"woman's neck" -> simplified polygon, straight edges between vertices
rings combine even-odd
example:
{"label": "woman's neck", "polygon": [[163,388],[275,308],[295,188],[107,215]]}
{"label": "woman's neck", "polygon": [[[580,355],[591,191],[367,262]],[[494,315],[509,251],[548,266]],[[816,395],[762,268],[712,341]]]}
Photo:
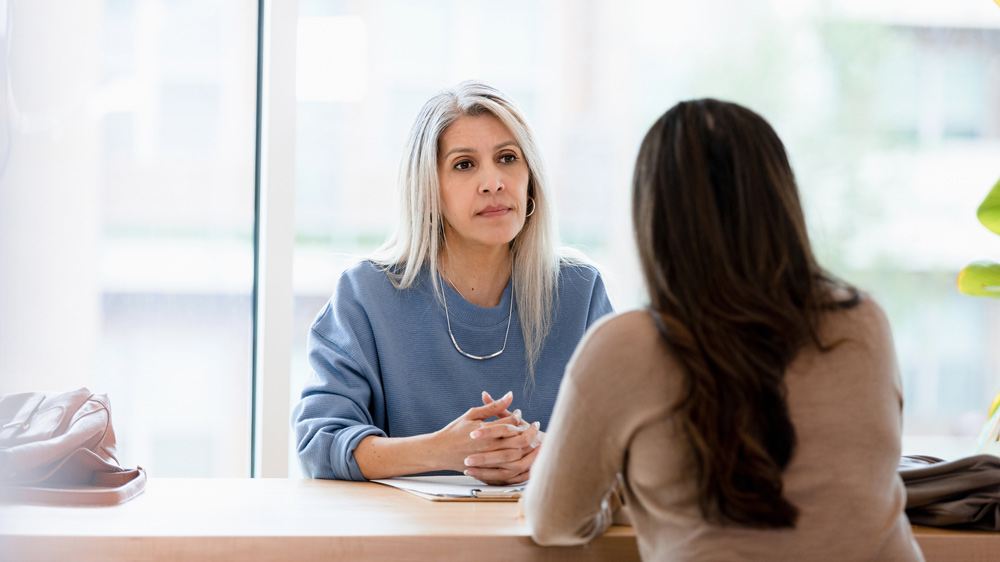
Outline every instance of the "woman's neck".
{"label": "woman's neck", "polygon": [[509,249],[505,247],[474,251],[463,251],[459,249],[446,247],[439,257],[439,268],[443,272],[445,281],[470,303],[485,307],[494,307],[499,305],[512,272],[511,254]]}

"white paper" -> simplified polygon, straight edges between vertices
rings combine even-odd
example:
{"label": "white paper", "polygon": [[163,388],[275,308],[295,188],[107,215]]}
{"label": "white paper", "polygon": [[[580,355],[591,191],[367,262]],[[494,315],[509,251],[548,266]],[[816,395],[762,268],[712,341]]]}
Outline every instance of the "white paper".
{"label": "white paper", "polygon": [[513,495],[523,491],[527,483],[508,486],[495,486],[487,485],[471,477],[463,475],[444,475],[440,476],[427,476],[401,477],[373,480],[371,481],[403,489],[441,497],[475,497],[476,493],[487,495]]}

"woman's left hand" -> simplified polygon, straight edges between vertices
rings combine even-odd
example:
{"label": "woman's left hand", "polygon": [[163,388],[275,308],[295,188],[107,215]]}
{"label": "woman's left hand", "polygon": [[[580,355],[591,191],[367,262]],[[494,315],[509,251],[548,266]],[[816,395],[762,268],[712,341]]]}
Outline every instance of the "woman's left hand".
{"label": "woman's left hand", "polygon": [[[466,469],[464,473],[490,485],[505,485],[526,482],[530,475],[530,469],[536,457],[544,435],[540,430],[540,422],[530,424],[521,418],[520,409],[513,412],[505,410],[497,420],[487,423],[470,434],[473,439],[493,441],[489,451],[471,455],[465,459]],[[483,400],[486,405],[494,400],[484,391]]]}

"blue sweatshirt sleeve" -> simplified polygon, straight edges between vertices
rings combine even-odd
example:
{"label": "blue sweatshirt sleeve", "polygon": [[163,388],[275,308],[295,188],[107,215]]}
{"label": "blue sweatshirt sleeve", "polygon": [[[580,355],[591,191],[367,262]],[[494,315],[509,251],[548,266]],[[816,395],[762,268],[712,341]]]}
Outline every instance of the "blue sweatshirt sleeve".
{"label": "blue sweatshirt sleeve", "polygon": [[362,439],[370,435],[385,436],[385,407],[374,334],[363,305],[359,302],[356,283],[346,274],[341,279],[333,297],[314,322],[308,338],[308,355],[312,373],[293,412],[293,420],[299,459],[303,470],[309,477],[361,481],[365,480],[354,457],[354,451]]}
{"label": "blue sweatshirt sleeve", "polygon": [[605,285],[599,272],[595,271],[595,277],[590,302],[590,307],[587,322],[587,328],[593,325],[597,320],[606,315],[615,312],[607,294]]}

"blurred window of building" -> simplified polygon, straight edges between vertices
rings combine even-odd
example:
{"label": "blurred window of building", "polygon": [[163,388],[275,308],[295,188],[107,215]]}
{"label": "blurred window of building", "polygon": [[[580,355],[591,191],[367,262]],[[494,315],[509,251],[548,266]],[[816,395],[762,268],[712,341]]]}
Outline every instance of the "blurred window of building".
{"label": "blurred window of building", "polygon": [[[969,261],[998,257],[998,239],[975,220],[976,207],[996,180],[996,156],[1000,149],[1000,30],[995,3],[959,5],[865,0],[665,3],[636,0],[517,0],[500,5],[482,0],[299,0],[297,71],[293,357],[290,371],[291,401],[296,401],[309,370],[305,349],[307,332],[344,268],[377,248],[396,224],[396,174],[405,139],[422,104],[437,91],[468,78],[484,79],[509,93],[523,107],[535,130],[551,177],[563,243],[582,250],[601,267],[616,307],[625,309],[645,304],[630,223],[630,180],[639,142],[654,120],[679,100],[712,96],[744,104],[769,119],[784,140],[795,169],[816,253],[827,268],[868,291],[885,307],[894,330],[905,392],[903,451],[952,458],[969,453],[990,400],[1000,389],[1000,303],[959,295],[954,277]],[[256,101],[257,3],[221,0],[59,2],[0,0],[0,61],[0,331],[0,392],[88,387],[112,396],[123,464],[142,464],[157,476],[243,476],[249,467]],[[290,475],[300,474],[293,451],[289,451]]]}
{"label": "blurred window of building", "polygon": [[63,391],[85,386],[110,397],[122,465],[141,465],[156,477],[239,477],[249,473],[257,30],[257,3],[224,1],[14,1],[1,2],[3,81],[0,100],[0,392],[44,390]]}
{"label": "blurred window of building", "polygon": [[[904,451],[953,458],[970,452],[990,399],[1000,387],[1000,306],[957,293],[954,277],[966,262],[998,254],[998,239],[979,225],[974,210],[996,179],[996,154],[1000,153],[1000,66],[996,6],[985,1],[981,7],[921,6],[896,1],[876,6],[857,0],[745,3],[725,0],[685,5],[628,0],[508,2],[501,9],[487,1],[379,2],[300,0],[299,80],[336,83],[336,91],[354,94],[321,98],[299,88],[296,185],[295,324],[291,395],[294,404],[310,371],[304,349],[310,324],[330,296],[342,269],[377,248],[395,225],[396,174],[406,135],[422,104],[439,90],[471,77],[489,81],[509,93],[525,110],[537,133],[555,190],[563,243],[578,247],[600,265],[619,310],[645,303],[633,246],[629,211],[632,168],[639,142],[654,119],[679,100],[714,96],[744,104],[768,118],[786,142],[800,185],[815,248],[824,265],[867,290],[885,306],[893,326],[905,388]],[[350,28],[338,41],[314,39]],[[289,453],[290,475],[299,474],[294,452]]]}

